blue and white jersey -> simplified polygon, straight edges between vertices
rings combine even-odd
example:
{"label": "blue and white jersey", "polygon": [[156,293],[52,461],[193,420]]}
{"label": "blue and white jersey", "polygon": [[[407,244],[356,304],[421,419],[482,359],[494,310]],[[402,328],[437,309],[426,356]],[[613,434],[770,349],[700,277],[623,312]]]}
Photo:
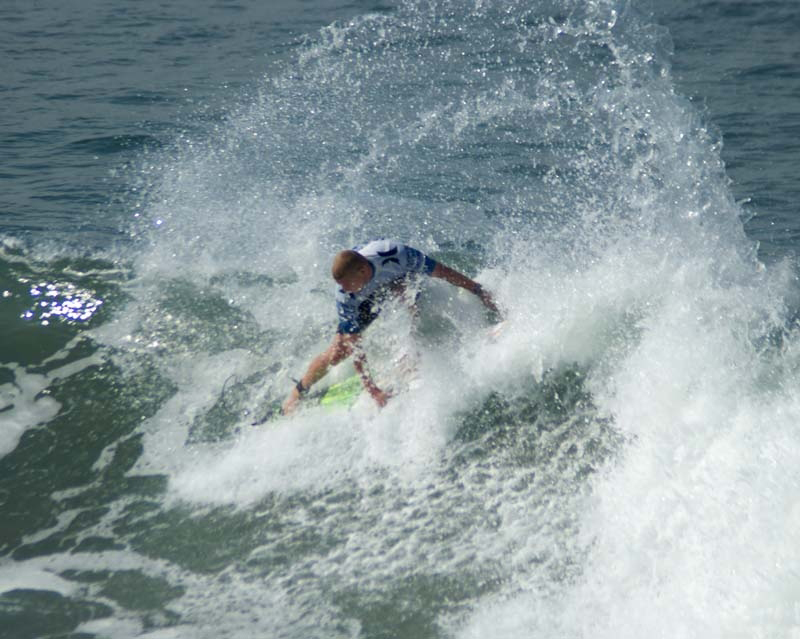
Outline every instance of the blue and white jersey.
{"label": "blue and white jersey", "polygon": [[371,323],[379,314],[379,309],[373,308],[391,284],[411,274],[418,273],[430,275],[436,266],[436,262],[417,249],[386,239],[372,241],[362,246],[358,246],[353,249],[366,258],[372,267],[372,279],[357,293],[349,293],[338,287],[336,294],[336,302],[339,321],[337,332],[345,334],[359,333]]}

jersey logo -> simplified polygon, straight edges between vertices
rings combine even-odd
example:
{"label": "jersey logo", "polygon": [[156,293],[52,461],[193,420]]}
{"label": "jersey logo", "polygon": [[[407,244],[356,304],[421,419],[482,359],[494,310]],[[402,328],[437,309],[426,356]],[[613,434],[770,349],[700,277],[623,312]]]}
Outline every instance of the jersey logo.
{"label": "jersey logo", "polygon": [[395,257],[391,257],[396,255],[398,251],[398,247],[395,247],[388,251],[378,251],[377,253],[380,257],[384,258],[382,261],[382,266],[384,266],[388,263],[393,262],[399,265],[400,263],[399,259]]}

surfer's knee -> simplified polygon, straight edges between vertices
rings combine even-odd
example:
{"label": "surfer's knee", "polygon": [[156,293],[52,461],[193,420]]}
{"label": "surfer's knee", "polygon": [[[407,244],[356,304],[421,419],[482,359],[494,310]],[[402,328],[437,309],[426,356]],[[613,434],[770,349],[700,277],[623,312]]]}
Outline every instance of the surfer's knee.
{"label": "surfer's knee", "polygon": [[334,366],[342,361],[351,355],[353,351],[355,340],[349,335],[337,334],[335,339],[329,350],[329,361],[331,366]]}

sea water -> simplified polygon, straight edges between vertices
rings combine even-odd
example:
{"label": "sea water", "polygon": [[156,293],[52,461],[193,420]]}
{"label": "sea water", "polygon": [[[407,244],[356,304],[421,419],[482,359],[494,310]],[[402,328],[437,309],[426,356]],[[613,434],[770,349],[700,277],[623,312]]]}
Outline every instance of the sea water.
{"label": "sea water", "polygon": [[[95,0],[76,10],[51,2],[3,7],[3,182],[0,261],[0,637],[509,637],[794,637],[800,630],[800,561],[795,540],[800,524],[800,341],[797,335],[796,216],[798,133],[797,8],[794,3],[584,0],[269,3],[118,3]],[[328,263],[337,250],[380,235],[400,239],[478,280],[496,296],[507,322],[494,338],[478,300],[437,281],[419,282],[421,320],[416,329],[402,305],[389,307],[365,336],[367,356],[377,371],[404,353],[418,352],[418,382],[379,411],[365,396],[348,412],[306,407],[290,418],[268,419],[310,360],[328,344],[336,325]]]}

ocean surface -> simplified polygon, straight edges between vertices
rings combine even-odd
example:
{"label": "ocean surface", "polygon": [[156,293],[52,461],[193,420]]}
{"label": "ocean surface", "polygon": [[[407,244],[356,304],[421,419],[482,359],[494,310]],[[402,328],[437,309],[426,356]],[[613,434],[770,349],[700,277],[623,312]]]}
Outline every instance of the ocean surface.
{"label": "ocean surface", "polygon": [[[205,1],[39,0],[0,7],[0,638],[358,638],[362,639],[793,638],[800,636],[800,338],[799,328],[800,4],[795,0],[409,0]],[[273,414],[311,358],[328,344],[336,323],[329,263],[336,250],[380,236],[397,238],[474,277],[495,294],[508,322],[495,338],[477,300],[436,280],[420,283],[421,322],[415,332],[403,308],[389,308],[365,337],[368,358],[379,376],[409,348],[419,353],[418,383],[380,410],[363,396],[349,412],[307,405],[291,418]],[[350,374],[345,364],[324,383]]]}

